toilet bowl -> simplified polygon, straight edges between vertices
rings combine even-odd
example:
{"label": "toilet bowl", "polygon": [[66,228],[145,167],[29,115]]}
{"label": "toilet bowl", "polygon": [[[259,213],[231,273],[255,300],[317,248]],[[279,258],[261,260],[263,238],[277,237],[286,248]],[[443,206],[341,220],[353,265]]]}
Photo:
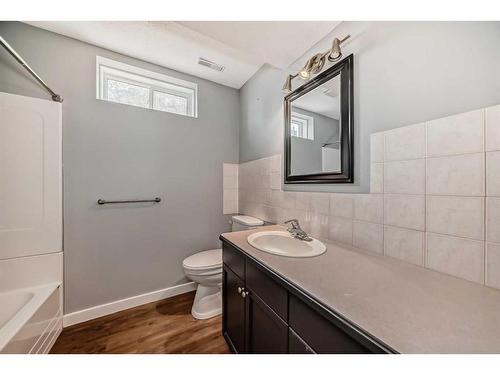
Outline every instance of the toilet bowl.
{"label": "toilet bowl", "polygon": [[183,260],[183,265],[184,271],[187,277],[198,284],[197,290],[191,311],[194,318],[199,319],[207,319],[220,314],[222,311],[222,298],[221,294],[222,272],[222,249],[213,249],[199,252]]}
{"label": "toilet bowl", "polygon": [[[193,317],[197,319],[207,319],[213,317],[222,313],[222,295],[221,291],[222,281],[222,249],[213,249],[199,252],[184,259],[183,264],[184,271],[187,277],[198,285],[195,297],[191,311]],[[240,215],[232,217],[232,231],[253,229],[264,224],[262,220],[249,216]]]}

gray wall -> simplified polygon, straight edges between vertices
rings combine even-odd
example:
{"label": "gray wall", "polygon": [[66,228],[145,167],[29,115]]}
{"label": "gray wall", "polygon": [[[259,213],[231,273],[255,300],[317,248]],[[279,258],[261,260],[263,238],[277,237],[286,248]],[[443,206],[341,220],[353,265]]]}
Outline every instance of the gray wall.
{"label": "gray wall", "polygon": [[322,153],[322,147],[325,143],[337,140],[339,136],[339,121],[329,117],[293,106],[292,112],[301,113],[310,116],[314,118],[314,140],[292,137],[291,140],[292,167],[291,173],[297,175],[315,173],[319,173],[323,172],[322,165],[323,158]]}
{"label": "gray wall", "polygon": [[[183,258],[198,251],[219,246],[218,234],[231,229],[222,212],[222,162],[238,163],[239,94],[236,90],[120,55],[100,48],[19,23],[0,22],[0,33],[64,99],[63,108],[65,306],[65,313],[186,282],[181,265]],[[197,119],[97,100],[95,96],[95,58],[96,54],[198,83],[199,87],[199,115]],[[0,50],[0,91],[48,99],[47,94],[22,70],[5,51]],[[96,199],[103,198],[154,197],[162,196],[163,203],[153,206],[96,207]]]}
{"label": "gray wall", "polygon": [[355,134],[355,184],[303,185],[284,185],[287,190],[354,192],[367,192],[369,188],[369,135],[374,132],[390,129],[500,103],[500,22],[344,22],[336,30],[315,46],[286,72],[267,66],[262,67],[240,90],[241,111],[240,138],[240,163],[282,152],[283,128],[283,95],[280,91],[287,73],[297,71],[306,58],[317,52],[328,49],[334,37],[342,37],[350,33],[353,37],[343,49],[344,55],[354,52]]}

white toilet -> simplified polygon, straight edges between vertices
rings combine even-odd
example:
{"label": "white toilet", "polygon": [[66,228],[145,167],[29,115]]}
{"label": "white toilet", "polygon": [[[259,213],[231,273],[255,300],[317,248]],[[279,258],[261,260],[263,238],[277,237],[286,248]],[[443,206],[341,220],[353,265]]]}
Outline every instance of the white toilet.
{"label": "white toilet", "polygon": [[[198,284],[197,290],[191,312],[194,318],[199,319],[207,319],[222,313],[222,298],[221,294],[222,278],[222,249],[214,249],[199,252],[183,260],[183,265],[184,271],[187,277]],[[232,217],[232,231],[237,231],[253,229],[264,224],[262,220],[249,216],[239,215]]]}

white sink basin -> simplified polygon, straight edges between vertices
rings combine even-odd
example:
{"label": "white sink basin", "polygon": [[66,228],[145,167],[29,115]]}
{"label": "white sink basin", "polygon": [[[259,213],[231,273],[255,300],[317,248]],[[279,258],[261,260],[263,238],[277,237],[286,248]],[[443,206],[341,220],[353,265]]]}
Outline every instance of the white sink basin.
{"label": "white sink basin", "polygon": [[323,254],[326,250],[326,246],[318,240],[314,239],[311,241],[305,241],[294,238],[289,232],[279,231],[264,231],[250,234],[247,238],[248,243],[255,248],[262,251],[277,255],[289,257],[313,257]]}

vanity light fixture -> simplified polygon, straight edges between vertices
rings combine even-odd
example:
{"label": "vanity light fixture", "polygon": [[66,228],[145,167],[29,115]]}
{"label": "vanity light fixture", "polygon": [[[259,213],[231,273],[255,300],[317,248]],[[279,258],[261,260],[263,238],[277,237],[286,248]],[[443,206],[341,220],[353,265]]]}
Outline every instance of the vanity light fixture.
{"label": "vanity light fixture", "polygon": [[283,93],[287,93],[291,91],[291,85],[292,79],[293,79],[299,75],[297,74],[293,75],[288,75],[286,79],[282,89]]}
{"label": "vanity light fixture", "polygon": [[340,44],[348,38],[349,38],[349,36],[345,37],[342,41],[337,38],[335,38],[332,44],[331,50],[329,55],[328,56],[328,60],[331,62],[335,62],[339,60],[342,56],[341,47],[340,49]]}
{"label": "vanity light fixture", "polygon": [[298,74],[301,79],[305,80],[309,80],[311,72],[313,68],[314,64],[313,58],[312,58],[308,60],[305,65],[302,69]]}
{"label": "vanity light fixture", "polygon": [[293,74],[288,75],[283,86],[282,90],[285,95],[292,91],[291,83],[294,78],[298,77],[305,81],[309,80],[312,74],[316,74],[320,73],[326,62],[326,58],[330,62],[335,62],[341,59],[342,55],[341,49],[340,45],[348,39],[351,35],[348,35],[342,39],[334,38],[331,49],[323,53],[316,54],[308,60],[302,69],[297,74],[291,75]]}

